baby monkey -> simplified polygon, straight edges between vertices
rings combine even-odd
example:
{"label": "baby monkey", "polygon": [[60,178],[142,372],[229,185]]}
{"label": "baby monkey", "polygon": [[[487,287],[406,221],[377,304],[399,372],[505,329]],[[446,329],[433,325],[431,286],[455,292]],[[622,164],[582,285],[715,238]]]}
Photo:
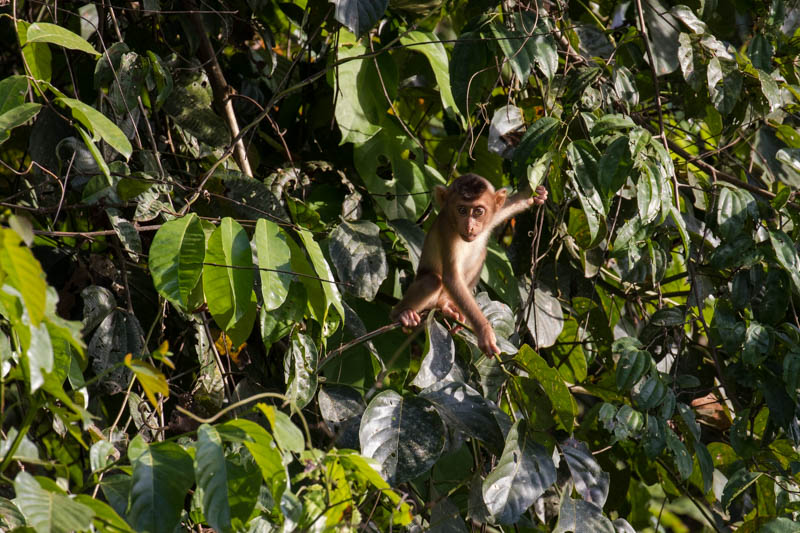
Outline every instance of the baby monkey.
{"label": "baby monkey", "polygon": [[475,301],[472,292],[479,279],[487,251],[487,244],[492,230],[504,221],[535,204],[542,205],[549,195],[542,185],[536,188],[537,197],[531,197],[529,187],[509,198],[505,189],[496,191],[491,183],[477,174],[469,173],[458,178],[448,187],[436,186],[434,192],[435,198],[441,209],[425,239],[416,277],[401,300],[392,310],[391,317],[406,327],[414,327],[420,324],[420,312],[438,307],[448,317],[468,323],[477,335],[479,349],[491,356],[500,352],[493,329]]}

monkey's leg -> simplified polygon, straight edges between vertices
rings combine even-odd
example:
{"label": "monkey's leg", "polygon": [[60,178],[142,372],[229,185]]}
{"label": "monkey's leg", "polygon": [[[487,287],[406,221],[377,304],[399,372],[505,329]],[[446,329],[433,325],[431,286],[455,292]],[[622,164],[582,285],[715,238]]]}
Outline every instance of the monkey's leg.
{"label": "monkey's leg", "polygon": [[415,280],[409,287],[400,303],[395,306],[391,313],[391,317],[400,321],[406,327],[413,327],[418,326],[421,320],[419,312],[435,307],[442,291],[443,285],[440,277],[434,273],[425,273],[423,274],[418,274]]}

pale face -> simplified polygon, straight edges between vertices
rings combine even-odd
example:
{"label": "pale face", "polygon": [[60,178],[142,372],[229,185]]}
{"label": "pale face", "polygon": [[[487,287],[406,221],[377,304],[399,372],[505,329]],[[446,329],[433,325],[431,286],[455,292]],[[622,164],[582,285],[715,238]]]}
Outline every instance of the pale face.
{"label": "pale face", "polygon": [[483,232],[488,218],[487,213],[487,206],[479,200],[476,202],[465,202],[457,204],[455,210],[456,215],[455,220],[457,230],[462,239],[468,242],[472,242]]}

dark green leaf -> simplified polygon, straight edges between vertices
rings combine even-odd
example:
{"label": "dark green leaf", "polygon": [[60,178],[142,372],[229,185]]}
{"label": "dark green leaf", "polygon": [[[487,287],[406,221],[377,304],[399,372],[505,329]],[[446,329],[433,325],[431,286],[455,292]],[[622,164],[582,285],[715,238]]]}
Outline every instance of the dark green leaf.
{"label": "dark green leaf", "polygon": [[14,480],[14,489],[16,496],[14,502],[19,508],[27,519],[27,523],[38,532],[69,533],[73,531],[89,530],[94,516],[93,511],[88,507],[71,499],[63,494],[47,490],[40,485],[34,477],[25,471],[20,471]]}
{"label": "dark green leaf", "polygon": [[349,29],[357,36],[359,36],[374,26],[381,17],[388,6],[388,0],[334,0],[336,21],[338,21]]}
{"label": "dark green leaf", "polygon": [[36,42],[50,43],[65,47],[70,49],[82,51],[94,55],[101,55],[92,46],[89,42],[67,29],[55,24],[41,22],[37,22],[30,25],[27,29],[27,42],[31,43]]}
{"label": "dark green leaf", "polygon": [[745,468],[741,468],[735,472],[728,480],[722,493],[721,502],[724,509],[727,509],[733,501],[739,496],[763,474],[760,472],[750,472]]}
{"label": "dark green leaf", "polygon": [[373,300],[388,273],[388,267],[385,255],[379,235],[379,229],[377,225],[369,221],[348,222],[344,221],[330,234],[329,250],[332,261],[342,281],[350,284],[346,286],[348,291],[364,299]]}
{"label": "dark green leaf", "polygon": [[576,489],[585,501],[595,504],[602,509],[608,496],[610,477],[608,473],[603,471],[588,448],[585,443],[570,438],[561,445],[561,449],[567,464]]}
{"label": "dark green leaf", "polygon": [[138,435],[131,442],[128,449],[128,456],[133,468],[133,477],[130,492],[130,507],[127,514],[127,519],[135,530],[142,531],[171,533],[178,524],[187,492],[194,482],[192,459],[190,455],[175,443],[167,442],[149,445]]}
{"label": "dark green leaf", "polygon": [[275,223],[262,217],[256,224],[255,239],[260,271],[261,289],[264,308],[268,311],[274,310],[281,306],[286,299],[292,279],[291,273],[291,251],[286,242],[287,237],[283,230]]}
{"label": "dark green leaf", "polygon": [[500,453],[503,447],[503,435],[486,400],[476,391],[464,383],[451,382],[447,383],[436,383],[423,390],[419,395],[432,403],[448,426],[487,443],[494,453]]}
{"label": "dark green leaf", "polygon": [[589,501],[572,499],[570,496],[571,491],[563,490],[560,506],[558,512],[558,520],[552,533],[558,533],[590,531],[598,533],[615,533],[615,528],[611,521],[603,515],[602,508]]}
{"label": "dark green leaf", "polygon": [[230,531],[231,515],[228,499],[228,474],[220,434],[212,427],[207,424],[199,426],[194,462],[195,475],[198,488],[202,490],[203,513],[208,524],[218,531]]}
{"label": "dark green leaf", "polygon": [[489,513],[500,523],[514,524],[534,501],[542,495],[556,480],[556,471],[550,455],[545,448],[530,437],[525,421],[518,421],[513,425],[506,438],[505,448],[497,464],[484,481],[482,487],[483,499]]}
{"label": "dark green leaf", "polygon": [[543,358],[527,345],[523,345],[514,359],[527,370],[529,374],[537,379],[554,407],[556,415],[561,427],[571,433],[577,412],[577,407],[567,386],[557,370],[549,366]]}
{"label": "dark green leaf", "polygon": [[442,452],[445,441],[445,429],[444,424],[431,403],[424,398],[411,396],[404,397],[389,389],[377,395],[370,402],[363,415],[359,435],[363,455],[376,459],[380,465],[382,476],[394,485],[414,478],[430,469]]}

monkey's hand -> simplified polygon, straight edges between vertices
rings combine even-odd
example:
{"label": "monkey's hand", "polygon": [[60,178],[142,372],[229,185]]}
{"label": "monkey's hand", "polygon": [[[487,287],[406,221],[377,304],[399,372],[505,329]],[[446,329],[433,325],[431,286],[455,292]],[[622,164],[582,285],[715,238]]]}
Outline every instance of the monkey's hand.
{"label": "monkey's hand", "polygon": [[482,328],[476,332],[478,339],[478,345],[482,352],[486,354],[490,357],[492,357],[496,354],[502,353],[496,343],[496,337],[492,327],[487,321]]}
{"label": "monkey's hand", "polygon": [[548,196],[548,192],[545,187],[540,185],[536,189],[536,197],[532,198],[533,202],[537,205],[541,205],[547,200]]}
{"label": "monkey's hand", "polygon": [[460,310],[452,301],[448,300],[441,305],[441,310],[443,314],[447,317],[455,320],[461,322],[465,322],[466,318],[460,311]]}
{"label": "monkey's hand", "polygon": [[406,309],[399,313],[397,318],[400,323],[406,328],[410,328],[415,327],[419,325],[421,321],[420,315],[412,309]]}

